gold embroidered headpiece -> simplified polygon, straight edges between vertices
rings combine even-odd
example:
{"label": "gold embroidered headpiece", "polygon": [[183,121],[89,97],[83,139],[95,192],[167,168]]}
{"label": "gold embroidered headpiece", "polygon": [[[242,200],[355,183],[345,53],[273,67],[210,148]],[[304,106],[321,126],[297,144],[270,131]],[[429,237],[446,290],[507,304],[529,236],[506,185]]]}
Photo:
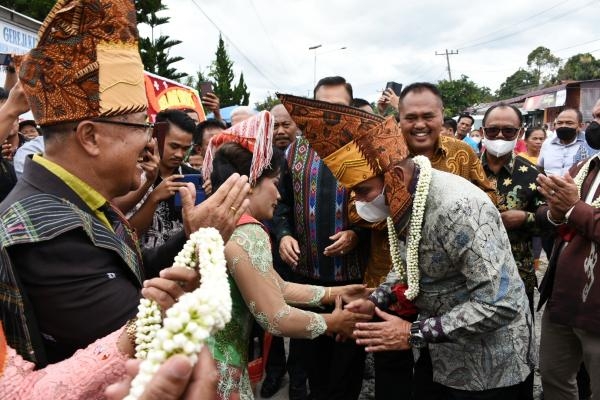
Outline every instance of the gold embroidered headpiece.
{"label": "gold embroidered headpiece", "polygon": [[385,182],[385,193],[395,222],[406,212],[410,203],[410,195],[403,183],[394,170],[394,166],[408,157],[409,153],[405,140],[393,116],[385,118],[352,107],[340,105],[283,94],[277,94],[280,100],[313,148],[336,177],[346,188],[351,188],[364,181],[377,175],[382,175]]}
{"label": "gold embroidered headpiece", "polygon": [[108,117],[145,111],[147,107],[144,83],[143,67],[138,48],[138,35],[133,0],[58,0],[39,29],[37,46],[28,53],[17,60],[20,80],[36,121],[41,126],[74,121],[97,117]]}

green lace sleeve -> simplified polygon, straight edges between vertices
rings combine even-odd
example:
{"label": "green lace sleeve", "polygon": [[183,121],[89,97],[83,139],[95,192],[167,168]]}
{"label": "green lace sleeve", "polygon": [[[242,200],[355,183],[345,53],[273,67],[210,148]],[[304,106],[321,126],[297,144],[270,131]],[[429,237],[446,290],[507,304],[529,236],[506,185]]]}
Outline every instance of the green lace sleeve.
{"label": "green lace sleeve", "polygon": [[286,284],[272,267],[271,247],[269,237],[259,224],[248,224],[237,227],[226,247],[226,256],[228,263],[228,267],[249,309],[257,321],[264,329],[275,335],[302,338],[313,338],[325,332],[327,328],[323,317],[316,313],[309,312],[292,307],[287,303],[318,305],[324,293],[324,288],[306,285]]}

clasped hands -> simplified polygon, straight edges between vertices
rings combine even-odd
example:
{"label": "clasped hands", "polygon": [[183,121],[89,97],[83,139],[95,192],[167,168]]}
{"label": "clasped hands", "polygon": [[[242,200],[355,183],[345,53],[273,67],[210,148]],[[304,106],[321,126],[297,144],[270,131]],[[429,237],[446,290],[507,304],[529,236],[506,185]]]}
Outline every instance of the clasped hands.
{"label": "clasped hands", "polygon": [[371,300],[364,299],[357,299],[345,305],[344,309],[363,315],[377,316],[382,321],[376,322],[369,322],[363,321],[356,323],[355,329],[351,336],[356,339],[357,345],[364,345],[367,352],[373,352],[397,350],[407,350],[411,347],[409,343],[411,323],[399,317],[380,310]]}
{"label": "clasped hands", "polygon": [[546,176],[541,174],[537,176],[538,190],[545,198],[547,202],[551,216],[554,221],[563,221],[566,214],[580,199],[577,187],[573,179],[568,172],[563,176],[554,175]]}

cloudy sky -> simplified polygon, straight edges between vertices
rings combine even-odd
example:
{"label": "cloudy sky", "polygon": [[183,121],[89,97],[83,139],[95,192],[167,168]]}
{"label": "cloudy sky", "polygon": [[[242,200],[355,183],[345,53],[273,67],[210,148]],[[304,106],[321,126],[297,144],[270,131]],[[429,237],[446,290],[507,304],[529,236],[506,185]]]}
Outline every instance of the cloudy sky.
{"label": "cloudy sky", "polygon": [[564,60],[577,53],[590,52],[600,59],[600,0],[563,0],[441,1],[415,0],[393,1],[320,0],[166,0],[169,10],[163,14],[171,17],[170,24],[159,27],[159,32],[183,41],[171,53],[186,58],[175,66],[191,75],[200,68],[205,71],[214,58],[219,32],[223,34],[237,77],[242,70],[251,94],[251,105],[276,91],[305,95],[313,91],[314,51],[307,48],[322,45],[316,52],[316,76],[342,75],[353,84],[355,96],[375,101],[386,82],[392,80],[406,84],[416,81],[436,81],[447,78],[446,57],[435,55],[448,49],[460,53],[450,57],[452,77],[457,79],[463,74],[478,84],[495,91],[503,81],[520,67],[526,67],[527,55],[538,46],[545,46]]}

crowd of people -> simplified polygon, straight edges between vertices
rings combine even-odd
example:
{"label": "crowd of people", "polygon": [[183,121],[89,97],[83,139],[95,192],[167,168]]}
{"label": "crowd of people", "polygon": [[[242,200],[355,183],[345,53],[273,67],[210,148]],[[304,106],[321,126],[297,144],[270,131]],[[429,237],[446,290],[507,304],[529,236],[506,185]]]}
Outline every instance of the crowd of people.
{"label": "crowd of people", "polygon": [[[272,110],[257,112],[247,107],[236,110],[228,123],[220,117],[218,96],[206,94],[201,101],[216,117],[202,122],[194,109],[163,109],[149,123],[133,0],[58,1],[44,22],[36,48],[9,65],[4,91],[0,91],[0,244],[0,392],[3,398],[125,399],[139,363],[134,362],[137,307],[141,298],[153,299],[163,312],[198,285],[198,271],[171,265],[190,235],[202,227],[216,227],[224,241],[233,319],[208,340],[195,365],[179,354],[168,359],[147,384],[141,399],[245,399],[273,397],[288,373],[290,400],[359,399],[367,354],[374,355],[375,399],[534,399],[534,373],[539,369],[544,399],[587,399],[600,392],[600,298],[598,256],[600,205],[600,98],[591,111],[594,121],[584,126],[582,111],[566,106],[552,122],[553,132],[542,126],[528,126],[518,107],[500,102],[488,107],[478,128],[470,114],[445,119],[442,95],[436,85],[422,81],[408,85],[399,93],[387,88],[375,105],[354,96],[352,85],[341,76],[325,77],[317,82],[311,99],[282,93]],[[537,281],[542,248],[549,262],[541,283]],[[257,356],[261,359],[258,378],[248,371]],[[34,118],[19,119],[29,110]],[[287,355],[283,338],[290,337]],[[533,316],[542,309],[541,322]]]}

